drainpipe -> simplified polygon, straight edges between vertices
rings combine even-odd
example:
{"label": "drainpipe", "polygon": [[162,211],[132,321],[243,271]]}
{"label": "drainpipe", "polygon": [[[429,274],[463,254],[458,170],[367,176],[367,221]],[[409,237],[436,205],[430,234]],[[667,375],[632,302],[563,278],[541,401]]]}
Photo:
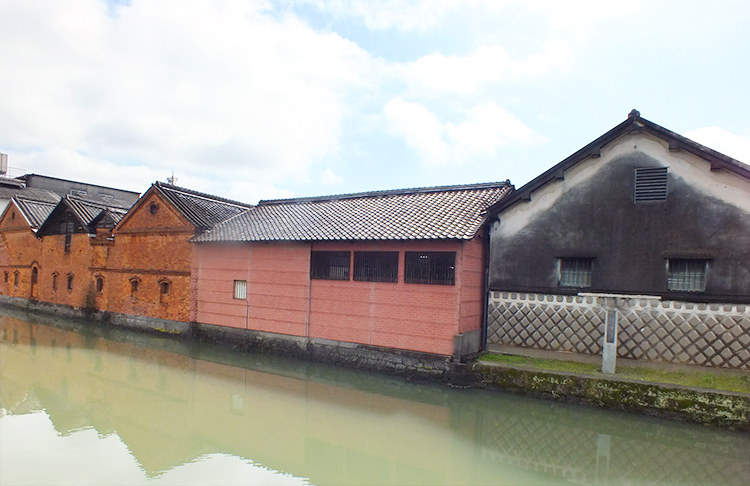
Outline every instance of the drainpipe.
{"label": "drainpipe", "polygon": [[[310,272],[309,268],[308,268],[307,301],[306,317],[305,328],[305,335],[309,344],[310,338],[310,323],[311,301],[311,285]],[[310,241],[309,253],[310,259],[312,253],[313,243],[314,242]]]}
{"label": "drainpipe", "polygon": [[484,251],[484,258],[483,271],[484,273],[482,293],[484,297],[483,302],[483,306],[481,332],[480,347],[479,351],[484,351],[487,346],[487,337],[488,315],[489,308],[488,304],[489,294],[489,268],[490,252],[491,230],[491,223],[488,223],[485,232],[486,239]]}

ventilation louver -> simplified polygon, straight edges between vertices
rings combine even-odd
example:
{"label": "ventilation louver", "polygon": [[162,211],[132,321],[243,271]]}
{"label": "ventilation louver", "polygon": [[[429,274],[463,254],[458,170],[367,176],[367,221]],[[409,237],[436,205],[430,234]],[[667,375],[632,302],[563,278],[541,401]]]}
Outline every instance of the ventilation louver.
{"label": "ventilation louver", "polygon": [[645,168],[635,169],[635,191],[634,202],[666,200],[667,196],[667,178],[668,168],[664,167],[658,168]]}

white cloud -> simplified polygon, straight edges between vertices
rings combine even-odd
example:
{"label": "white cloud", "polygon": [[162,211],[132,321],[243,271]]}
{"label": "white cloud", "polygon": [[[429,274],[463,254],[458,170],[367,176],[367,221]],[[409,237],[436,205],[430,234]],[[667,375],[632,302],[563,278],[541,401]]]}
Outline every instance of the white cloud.
{"label": "white cloud", "polygon": [[687,132],[685,136],[699,143],[745,163],[750,165],[750,137],[744,136],[740,136],[717,127],[704,127]]}
{"label": "white cloud", "polygon": [[493,103],[487,103],[475,106],[465,114],[466,120],[458,124],[450,122],[441,122],[436,115],[423,105],[398,98],[394,98],[387,103],[383,111],[385,122],[390,133],[395,136],[402,137],[408,146],[416,151],[424,164],[436,166],[469,162],[472,158],[493,155],[499,147],[509,144],[519,144],[544,141],[515,116]]}
{"label": "white cloud", "polygon": [[322,184],[329,185],[335,185],[344,183],[344,179],[340,176],[336,174],[330,169],[326,169],[321,175],[320,180]]}
{"label": "white cloud", "polygon": [[557,0],[360,0],[296,0],[296,3],[313,5],[320,11],[329,13],[338,18],[358,18],[368,29],[373,31],[395,29],[404,32],[422,32],[439,27],[453,15],[464,14],[475,17],[500,15],[510,7],[524,7],[539,16],[541,21],[552,27],[578,31],[603,19],[624,13],[636,11],[643,0],[634,0],[630,2],[602,2],[598,0],[571,0],[564,2]]}
{"label": "white cloud", "polygon": [[129,6],[118,6],[112,16],[102,0],[39,1],[7,0],[0,7],[4,27],[0,31],[0,65],[4,66],[0,83],[0,147],[22,164],[38,163],[31,170],[69,179],[79,173],[85,181],[102,172],[108,181],[131,170],[140,174],[116,178],[120,184],[154,176],[148,170],[112,167],[103,161],[127,160],[161,175],[174,170],[178,176],[212,173],[214,177],[229,177],[224,171],[262,183],[277,183],[292,177],[304,179],[311,166],[337,150],[343,120],[350,114],[349,98],[367,85],[368,54],[352,43],[334,34],[320,34],[290,16],[277,20],[258,11],[266,4],[230,0],[213,2],[193,0],[133,0]]}
{"label": "white cloud", "polygon": [[410,85],[413,92],[425,94],[425,90],[434,94],[441,94],[445,92],[464,94],[475,93],[489,83],[511,80],[528,80],[544,75],[552,71],[565,71],[569,66],[573,55],[560,44],[548,43],[542,52],[534,54],[524,59],[517,60],[511,59],[505,49],[497,45],[480,47],[467,56],[446,56],[440,53],[434,53],[396,67],[400,74]]}

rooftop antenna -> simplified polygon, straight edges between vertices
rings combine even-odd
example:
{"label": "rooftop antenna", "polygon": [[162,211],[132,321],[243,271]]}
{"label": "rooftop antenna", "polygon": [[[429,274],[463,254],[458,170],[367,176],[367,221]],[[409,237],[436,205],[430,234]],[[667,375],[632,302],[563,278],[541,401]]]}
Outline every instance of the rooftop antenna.
{"label": "rooftop antenna", "polygon": [[167,178],[167,183],[171,185],[175,185],[175,183],[178,179],[174,177],[174,171],[172,171],[172,176]]}

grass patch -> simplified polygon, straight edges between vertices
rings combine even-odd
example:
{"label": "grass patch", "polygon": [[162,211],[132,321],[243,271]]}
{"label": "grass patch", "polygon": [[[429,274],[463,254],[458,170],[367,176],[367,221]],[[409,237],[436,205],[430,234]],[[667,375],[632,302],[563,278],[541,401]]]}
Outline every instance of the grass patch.
{"label": "grass patch", "polygon": [[[672,384],[735,392],[750,393],[750,375],[744,374],[730,374],[709,372],[668,371],[643,367],[630,367],[620,366],[614,376],[649,382]],[[512,355],[486,354],[479,358],[480,361],[494,363],[526,366],[534,369],[577,373],[604,376],[599,365]]]}

